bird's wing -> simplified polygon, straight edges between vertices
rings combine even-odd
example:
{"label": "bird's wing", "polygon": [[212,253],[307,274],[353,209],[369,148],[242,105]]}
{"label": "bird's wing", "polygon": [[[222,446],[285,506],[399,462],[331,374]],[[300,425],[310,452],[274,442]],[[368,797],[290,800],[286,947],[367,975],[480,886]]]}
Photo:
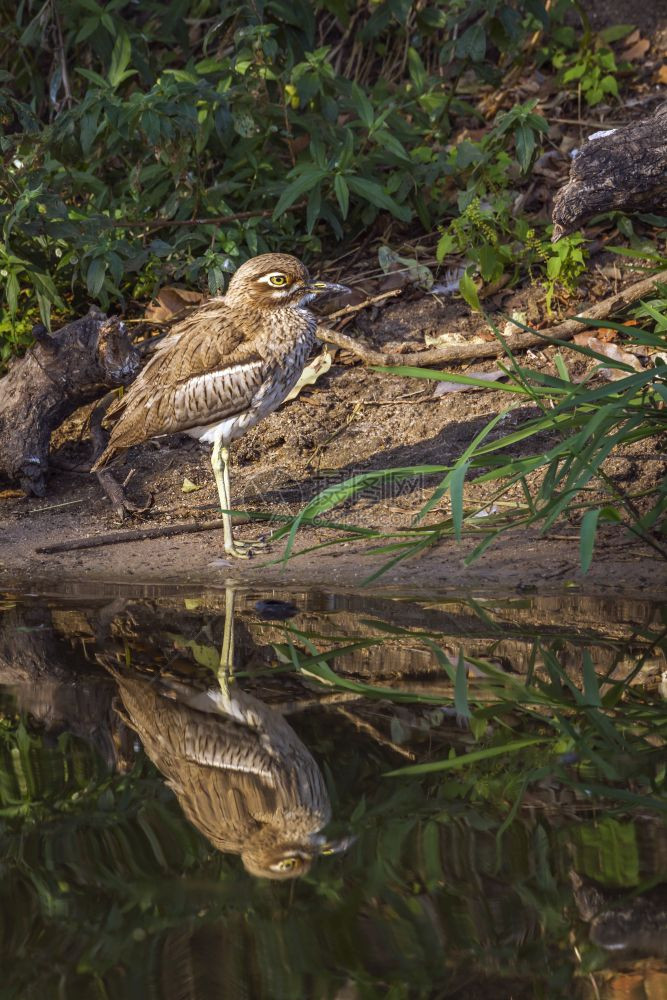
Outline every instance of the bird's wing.
{"label": "bird's wing", "polygon": [[147,751],[158,767],[165,772],[165,760],[230,772],[247,773],[257,775],[270,784],[275,766],[275,756],[263,732],[218,712],[201,711],[188,705],[180,691],[174,691],[168,686],[135,675],[111,671],[116,678],[124,706]]}
{"label": "bird's wing", "polygon": [[121,673],[107,666],[117,681],[129,725],[137,731],[148,755],[167,779],[189,819],[220,849],[238,851],[248,834],[294,803],[295,789],[293,765],[282,772],[282,763],[265,745],[264,735],[225,715],[190,708],[176,692],[169,691],[162,685],[138,676]]}
{"label": "bird's wing", "polygon": [[107,417],[118,417],[106,450],[94,467],[100,468],[119,451],[158,435],[208,425],[245,410],[262,384],[265,361],[253,327],[257,325],[251,313],[242,327],[221,299],[207,303],[177,325],[121,399],[107,410]]}

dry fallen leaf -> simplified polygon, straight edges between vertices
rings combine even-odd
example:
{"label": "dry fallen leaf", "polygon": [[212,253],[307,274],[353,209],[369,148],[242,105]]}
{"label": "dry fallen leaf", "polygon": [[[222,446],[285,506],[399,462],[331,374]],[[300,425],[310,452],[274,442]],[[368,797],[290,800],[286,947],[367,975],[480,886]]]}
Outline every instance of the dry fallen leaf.
{"label": "dry fallen leaf", "polygon": [[511,314],[509,319],[505,324],[502,331],[503,337],[508,338],[525,332],[523,328],[529,325],[529,319],[526,311],[518,310],[514,310]]}
{"label": "dry fallen leaf", "polygon": [[656,81],[660,84],[667,84],[667,62],[661,65],[658,71]]}
{"label": "dry fallen leaf", "polygon": [[324,374],[330,369],[332,362],[331,354],[326,350],[317,355],[303,371],[297,383],[285,400],[285,402],[295,399],[305,386],[315,383],[320,376]]}
{"label": "dry fallen leaf", "polygon": [[630,61],[634,61],[644,58],[650,47],[650,42],[648,39],[640,38],[637,42],[626,49],[621,54],[621,58]]}
{"label": "dry fallen leaf", "polygon": [[192,482],[189,478],[185,477],[181,488],[183,493],[189,493],[197,491],[201,489],[202,487]]}
{"label": "dry fallen leaf", "polygon": [[597,339],[605,343],[611,342],[617,339],[618,334],[616,330],[609,328],[599,328],[597,331]]}
{"label": "dry fallen leaf", "polygon": [[[606,343],[594,336],[586,333],[575,335],[574,343],[588,348],[615,361],[628,365],[636,371],[644,371],[641,363],[637,357],[621,349],[616,343]],[[617,380],[627,377],[628,373],[620,369],[612,368],[601,368],[599,373],[609,380]]]}
{"label": "dry fallen leaf", "polygon": [[0,499],[24,498],[26,495],[23,490],[15,489],[9,489],[0,490]]}
{"label": "dry fallen leaf", "polygon": [[144,312],[144,319],[156,322],[164,322],[169,320],[172,316],[200,303],[203,297],[201,292],[169,286],[163,286],[158,292],[151,303]]}

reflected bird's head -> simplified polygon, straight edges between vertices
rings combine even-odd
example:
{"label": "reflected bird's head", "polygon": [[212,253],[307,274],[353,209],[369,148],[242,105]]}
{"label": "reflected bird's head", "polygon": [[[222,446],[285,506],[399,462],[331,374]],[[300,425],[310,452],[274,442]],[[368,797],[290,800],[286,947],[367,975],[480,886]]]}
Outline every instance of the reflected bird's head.
{"label": "reflected bird's head", "polygon": [[257,877],[278,880],[288,880],[307,874],[317,856],[326,856],[341,853],[347,850],[356,839],[353,835],[335,840],[330,840],[319,834],[310,836],[308,845],[297,845],[281,848],[277,845],[264,849],[252,848],[242,851],[241,855],[244,866],[249,873]]}
{"label": "reflected bird's head", "polygon": [[319,295],[330,293],[340,293],[349,291],[346,286],[311,279],[308,270],[303,263],[291,255],[272,253],[252,258],[239,267],[231,279],[224,301],[233,307],[242,306],[266,309],[289,306],[302,308]]}

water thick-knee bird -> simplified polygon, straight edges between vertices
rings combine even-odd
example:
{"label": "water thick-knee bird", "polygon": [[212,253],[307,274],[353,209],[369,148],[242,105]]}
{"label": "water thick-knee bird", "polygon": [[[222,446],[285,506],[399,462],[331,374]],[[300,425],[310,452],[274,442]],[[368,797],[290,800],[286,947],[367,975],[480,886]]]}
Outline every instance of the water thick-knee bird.
{"label": "water thick-knee bird", "polygon": [[299,379],[316,338],[316,317],[307,307],[320,294],[349,291],[345,286],[311,279],[307,268],[294,256],[273,253],[260,255],[247,261],[234,273],[225,296],[207,301],[176,326],[120,400],[110,407],[106,418],[117,418],[107,446],[91,470],[96,472],[129,447],[161,435],[183,432],[212,445],[211,459],[223,515],[225,553],[245,558],[254,546],[233,541],[229,467],[229,445],[281,404]]}

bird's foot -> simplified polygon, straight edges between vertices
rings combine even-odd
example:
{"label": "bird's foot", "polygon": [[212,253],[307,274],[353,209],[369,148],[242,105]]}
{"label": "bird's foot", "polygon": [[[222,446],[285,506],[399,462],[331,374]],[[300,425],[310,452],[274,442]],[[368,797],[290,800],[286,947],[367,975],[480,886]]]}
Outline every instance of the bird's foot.
{"label": "bird's foot", "polygon": [[269,548],[269,542],[263,538],[247,541],[233,540],[230,545],[225,545],[225,553],[229,556],[241,559],[250,559]]}

